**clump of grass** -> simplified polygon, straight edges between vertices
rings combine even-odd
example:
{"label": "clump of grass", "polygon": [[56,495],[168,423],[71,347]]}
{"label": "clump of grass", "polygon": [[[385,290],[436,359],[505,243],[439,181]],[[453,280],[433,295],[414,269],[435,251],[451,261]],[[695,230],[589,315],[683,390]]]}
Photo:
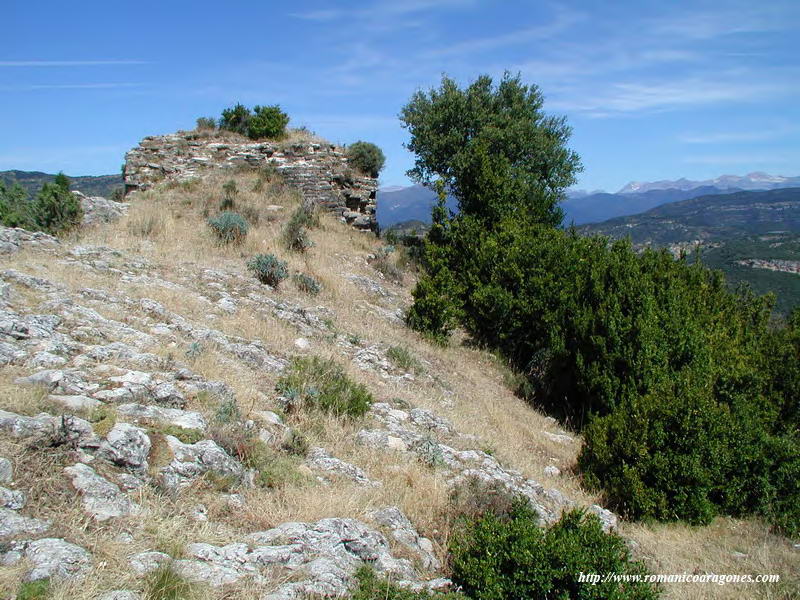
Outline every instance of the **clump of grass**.
{"label": "clump of grass", "polygon": [[303,457],[307,455],[309,450],[309,443],[307,438],[302,434],[294,429],[290,429],[288,433],[285,437],[281,445],[282,449],[290,454]]}
{"label": "clump of grass", "polygon": [[275,453],[270,459],[260,464],[257,473],[255,480],[257,486],[270,489],[278,489],[288,485],[297,486],[302,485],[309,482],[309,477],[303,473],[298,469],[299,463],[299,458],[285,456]]}
{"label": "clump of grass", "polygon": [[288,249],[297,252],[303,252],[314,245],[309,236],[307,229],[315,227],[319,224],[318,217],[316,213],[316,205],[312,202],[304,201],[291,215],[285,226],[283,234],[283,239],[284,243]]}
{"label": "clump of grass", "polygon": [[116,424],[116,412],[113,408],[106,406],[100,406],[93,410],[88,419],[92,425],[95,434],[101,437],[105,437]]}
{"label": "clump of grass", "polygon": [[351,380],[340,365],[333,360],[314,357],[298,357],[294,359],[285,373],[277,382],[276,390],[288,400],[287,410],[306,409],[319,410],[343,417],[361,417],[366,413],[373,401],[373,397],[364,385]]}
{"label": "clump of grass", "polygon": [[406,372],[412,372],[415,374],[419,375],[423,373],[424,369],[421,363],[407,348],[400,346],[391,346],[387,352],[387,356],[389,359],[397,368]]}
{"label": "clump of grass", "polygon": [[167,564],[150,573],[145,580],[144,600],[192,600],[197,598],[197,588],[177,573],[171,564]]}
{"label": "clump of grass", "polygon": [[469,600],[465,596],[457,592],[443,592],[413,591],[402,588],[385,579],[379,577],[371,566],[365,564],[356,571],[355,576],[358,585],[351,596],[351,600]]}
{"label": "clump of grass", "polygon": [[128,230],[133,236],[148,239],[156,236],[162,233],[165,227],[165,223],[163,215],[156,213],[151,213],[140,213],[132,216],[128,221],[127,226]]}
{"label": "clump of grass", "polygon": [[321,283],[313,277],[302,273],[295,273],[292,278],[293,281],[297,289],[310,295],[314,296],[318,295],[321,290]]}
{"label": "clump of grass", "polygon": [[245,205],[240,207],[240,212],[250,225],[255,227],[259,225],[261,217],[261,213],[256,207],[249,205]]}
{"label": "clump of grass", "polygon": [[387,279],[396,283],[401,284],[403,281],[403,273],[391,259],[388,255],[380,256],[372,260],[370,264],[375,269]]}
{"label": "clump of grass", "polygon": [[16,600],[45,600],[49,597],[50,585],[49,579],[40,579],[40,580],[25,582],[21,583],[16,595]]}
{"label": "clump of grass", "polygon": [[195,429],[189,429],[175,425],[170,424],[158,426],[158,429],[162,434],[172,436],[176,438],[184,444],[194,444],[206,438],[205,435],[201,432]]}

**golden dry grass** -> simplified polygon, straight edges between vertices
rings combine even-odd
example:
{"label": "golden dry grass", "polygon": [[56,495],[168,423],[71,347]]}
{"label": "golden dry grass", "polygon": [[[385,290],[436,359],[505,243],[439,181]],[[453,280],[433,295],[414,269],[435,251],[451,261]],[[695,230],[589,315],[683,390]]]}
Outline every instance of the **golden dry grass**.
{"label": "golden dry grass", "polygon": [[[433,346],[409,329],[377,315],[375,308],[409,304],[414,275],[407,272],[403,286],[383,280],[365,259],[381,245],[373,236],[353,230],[326,214],[310,235],[316,245],[303,254],[286,251],[281,240],[282,227],[299,200],[296,193],[256,172],[210,173],[193,183],[164,185],[132,196],[130,213],[118,223],[85,230],[66,240],[66,244],[105,245],[127,254],[114,265],[120,268],[132,255],[146,258],[149,280],[123,281],[115,272],[93,269],[30,250],[9,257],[8,266],[61,283],[73,292],[89,286],[132,300],[151,298],[172,312],[230,335],[261,341],[268,350],[286,358],[301,352],[292,343],[300,335],[291,325],[255,304],[242,303],[233,316],[214,309],[219,292],[198,274],[202,269],[218,270],[221,283],[234,295],[247,295],[251,283],[243,263],[255,253],[273,253],[288,262],[290,270],[306,272],[323,282],[320,296],[309,297],[287,282],[275,291],[258,291],[273,300],[331,308],[334,330],[358,340],[361,345],[402,346],[425,367],[414,383],[395,384],[350,363],[332,334],[311,336],[312,353],[338,359],[352,378],[367,385],[378,401],[402,400],[449,418],[460,432],[472,434],[505,465],[562,492],[584,506],[600,500],[582,489],[578,477],[570,473],[581,444],[578,434],[568,443],[556,443],[542,432],[561,433],[561,426],[509,391],[503,366],[488,353],[457,342],[445,348]],[[401,454],[379,453],[354,444],[354,433],[364,425],[313,414],[299,414],[290,424],[335,456],[359,466],[382,487],[362,487],[337,479],[329,486],[292,483],[278,490],[245,489],[246,507],[233,512],[207,482],[199,482],[172,499],[145,489],[135,497],[147,510],[146,517],[127,520],[120,526],[135,538],[130,545],[114,541],[120,527],[97,526],[83,515],[78,500],[58,481],[39,483],[28,477],[20,486],[30,492],[36,516],[59,516],[58,533],[92,551],[97,560],[87,584],[63,586],[54,597],[88,599],[105,590],[139,586],[128,570],[125,556],[148,549],[163,549],[177,556],[186,542],[226,543],[286,521],[309,521],[331,516],[364,518],[371,509],[397,504],[423,534],[433,539],[439,558],[444,559],[452,524],[448,518],[448,491],[441,473]],[[778,573],[786,578],[783,587],[685,584],[668,585],[666,598],[789,598],[797,576],[800,555],[787,540],[770,534],[761,521],[718,518],[711,526],[622,524],[621,533],[638,543],[638,553],[654,572]],[[210,344],[194,357],[184,355],[189,340],[176,336],[146,349],[168,361],[179,360],[207,379],[225,381],[235,392],[245,418],[255,411],[276,409],[273,391],[277,376],[235,361]],[[237,186],[236,206],[259,212],[259,220],[240,246],[219,246],[204,221],[217,210],[224,183],[233,177]],[[0,408],[31,414],[46,405],[41,391],[19,388],[12,379],[24,370],[14,368],[0,374]],[[0,447],[19,464],[44,478],[67,465],[69,457],[58,453],[48,460],[19,443]],[[137,305],[121,306],[85,299],[81,301],[106,317],[131,324],[146,323],[147,316]],[[397,300],[383,301],[356,286],[342,274],[368,276],[395,294]],[[0,591],[11,593],[22,570],[0,568]],[[217,405],[201,394],[186,406],[211,418]],[[18,301],[35,309],[43,298],[15,284]],[[192,520],[191,508],[204,503],[213,524]],[[153,463],[170,459],[155,433]],[[551,480],[542,474],[547,465],[559,466],[563,475]],[[255,590],[240,590],[233,598],[257,597]],[[178,289],[152,284],[154,278],[180,285]],[[222,597],[223,591],[208,592],[206,598]],[[264,209],[268,204],[284,207],[276,211]]]}

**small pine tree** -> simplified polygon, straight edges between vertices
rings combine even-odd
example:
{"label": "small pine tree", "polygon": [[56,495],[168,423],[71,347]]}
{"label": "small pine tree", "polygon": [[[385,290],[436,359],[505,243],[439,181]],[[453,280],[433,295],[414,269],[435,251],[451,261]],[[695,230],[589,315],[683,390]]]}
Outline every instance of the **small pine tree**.
{"label": "small pine tree", "polygon": [[73,228],[80,224],[83,216],[83,210],[79,200],[69,189],[70,181],[63,173],[59,173],[53,183],[45,183],[39,193],[31,204],[30,209],[32,220],[36,228],[51,234],[59,233]]}

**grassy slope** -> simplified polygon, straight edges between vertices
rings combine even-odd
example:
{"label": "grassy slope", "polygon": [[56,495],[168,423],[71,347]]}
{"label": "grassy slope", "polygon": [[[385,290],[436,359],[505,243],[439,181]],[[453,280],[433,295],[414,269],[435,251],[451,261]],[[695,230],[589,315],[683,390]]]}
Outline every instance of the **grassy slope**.
{"label": "grassy slope", "polygon": [[[280,241],[281,227],[298,200],[295,195],[277,186],[254,192],[255,175],[239,173],[240,205],[285,205],[276,218],[264,216],[241,247],[217,247],[204,223],[206,214],[215,212],[225,178],[214,177],[195,185],[161,187],[132,197],[131,213],[119,223],[80,232],[67,244],[104,245],[143,257],[156,266],[160,279],[178,282],[192,293],[139,283],[125,282],[111,272],[93,271],[28,250],[8,258],[8,266],[59,282],[71,290],[90,287],[133,298],[151,298],[194,321],[205,321],[222,332],[261,340],[267,348],[287,357],[297,351],[292,341],[300,335],[284,322],[244,307],[235,314],[208,318],[209,307],[200,297],[211,292],[202,270],[216,269],[215,280],[232,290],[237,276],[246,275],[244,260],[257,252],[273,252],[289,261],[291,269],[307,272],[323,281],[323,293],[311,300],[286,282],[273,297],[331,309],[335,328],[358,339],[363,346],[378,344],[404,347],[425,366],[427,376],[402,385],[347,364],[351,376],[366,384],[379,401],[397,397],[450,418],[461,432],[474,434],[503,462],[542,482],[544,466],[555,464],[565,475],[543,483],[556,487],[583,505],[600,500],[581,491],[578,478],[570,472],[581,440],[564,444],[551,441],[543,432],[559,432],[558,424],[511,394],[506,384],[508,372],[493,356],[455,341],[449,348],[435,347],[402,326],[377,316],[378,299],[354,286],[343,274],[381,278],[364,260],[381,243],[324,215],[321,228],[310,232],[316,245],[303,256],[286,252]],[[354,443],[353,436],[360,426],[315,416],[295,424],[316,445],[321,445],[340,458],[354,463],[385,484],[380,488],[360,488],[344,483],[325,488],[292,485],[277,491],[249,490],[245,510],[230,512],[216,495],[201,486],[188,489],[176,502],[145,491],[139,501],[151,511],[147,518],[125,524],[137,539],[131,547],[114,541],[118,528],[88,525],[73,494],[65,494],[62,483],[35,483],[31,504],[38,503],[36,516],[56,518],[60,533],[90,548],[105,565],[95,567],[87,583],[57,590],[53,598],[95,598],[97,590],[131,582],[124,556],[146,549],[179,549],[183,542],[226,542],[285,521],[307,521],[329,516],[362,516],[370,509],[393,504],[401,507],[422,533],[433,539],[442,558],[450,532],[445,483],[436,472],[401,456],[365,450]],[[720,518],[711,527],[623,524],[622,533],[638,543],[638,551],[654,572],[779,573],[788,576],[799,559],[786,540],[772,536],[759,521]],[[191,369],[210,379],[222,379],[233,387],[244,411],[274,409],[270,391],[276,377],[220,358],[211,349],[192,360]],[[769,586],[678,584],[668,587],[668,598],[779,598]],[[12,384],[15,368],[0,374],[0,408],[36,410],[40,399]],[[414,277],[408,273],[402,286],[381,282],[397,295],[396,306],[408,306]],[[331,339],[313,338],[313,353],[343,358]],[[103,316],[135,323],[137,314],[108,305]],[[188,514],[199,501],[207,505],[210,523],[194,523]],[[184,349],[163,345],[149,350],[168,359]],[[12,587],[20,573],[9,568],[0,574],[0,583]],[[56,465],[30,461],[30,472],[45,474]],[[25,450],[15,446],[0,448],[0,455],[26,457]],[[186,409],[208,413],[211,409],[195,400]],[[44,299],[29,296],[30,307],[36,307]],[[746,558],[735,558],[731,552],[745,553]],[[232,597],[252,598],[245,591]]]}

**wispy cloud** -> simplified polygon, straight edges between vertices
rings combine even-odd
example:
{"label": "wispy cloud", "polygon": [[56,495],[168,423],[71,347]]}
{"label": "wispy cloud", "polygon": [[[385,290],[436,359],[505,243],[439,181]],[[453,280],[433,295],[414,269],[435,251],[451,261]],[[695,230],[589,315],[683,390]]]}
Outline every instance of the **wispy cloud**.
{"label": "wispy cloud", "polygon": [[140,83],[118,82],[112,83],[89,83],[45,84],[28,84],[0,86],[0,91],[7,92],[22,92],[46,90],[97,90],[127,88],[137,88],[142,87],[146,84]]}
{"label": "wispy cloud", "polygon": [[668,36],[693,40],[707,40],[720,37],[739,34],[778,31],[791,28],[796,21],[791,18],[793,12],[798,15],[796,3],[777,0],[769,3],[730,2],[726,5],[721,5],[713,10],[681,11],[681,14],[670,17],[662,17],[645,22],[650,34]]}
{"label": "wispy cloud", "polygon": [[780,165],[797,164],[796,157],[790,158],[784,155],[764,155],[742,154],[731,154],[729,155],[706,155],[688,156],[683,158],[683,162],[689,164],[718,166],[757,165]]}
{"label": "wispy cloud", "polygon": [[382,0],[364,8],[348,10],[340,9],[321,9],[294,13],[290,13],[291,17],[305,20],[323,22],[346,19],[353,20],[367,20],[376,24],[380,23],[386,26],[394,26],[403,25],[404,23],[391,20],[426,11],[476,5],[476,0],[407,0],[403,2],[398,2],[394,0]]}
{"label": "wispy cloud", "polygon": [[34,60],[25,60],[23,61],[0,61],[0,67],[74,67],[97,66],[109,66],[138,65],[149,64],[149,61],[135,60],[80,60],[56,61]]}
{"label": "wispy cloud", "polygon": [[574,111],[598,117],[605,117],[623,113],[656,112],[721,103],[733,103],[748,102],[781,96],[796,92],[800,86],[792,80],[783,82],[775,81],[742,81],[732,75],[715,79],[705,77],[692,77],[678,80],[647,83],[633,82],[620,82],[595,90],[590,95],[583,90],[573,90],[570,94],[555,98],[549,107],[559,110]]}
{"label": "wispy cloud", "polygon": [[562,34],[571,27],[585,18],[583,14],[573,11],[559,10],[554,20],[548,23],[518,30],[494,36],[464,41],[426,52],[424,56],[430,57],[461,56],[477,52],[484,52],[510,46],[519,45],[553,38]]}
{"label": "wispy cloud", "polygon": [[772,140],[784,137],[798,131],[796,127],[781,127],[783,128],[769,129],[757,131],[723,132],[699,133],[689,133],[678,136],[678,140],[684,143],[693,144],[747,143]]}

